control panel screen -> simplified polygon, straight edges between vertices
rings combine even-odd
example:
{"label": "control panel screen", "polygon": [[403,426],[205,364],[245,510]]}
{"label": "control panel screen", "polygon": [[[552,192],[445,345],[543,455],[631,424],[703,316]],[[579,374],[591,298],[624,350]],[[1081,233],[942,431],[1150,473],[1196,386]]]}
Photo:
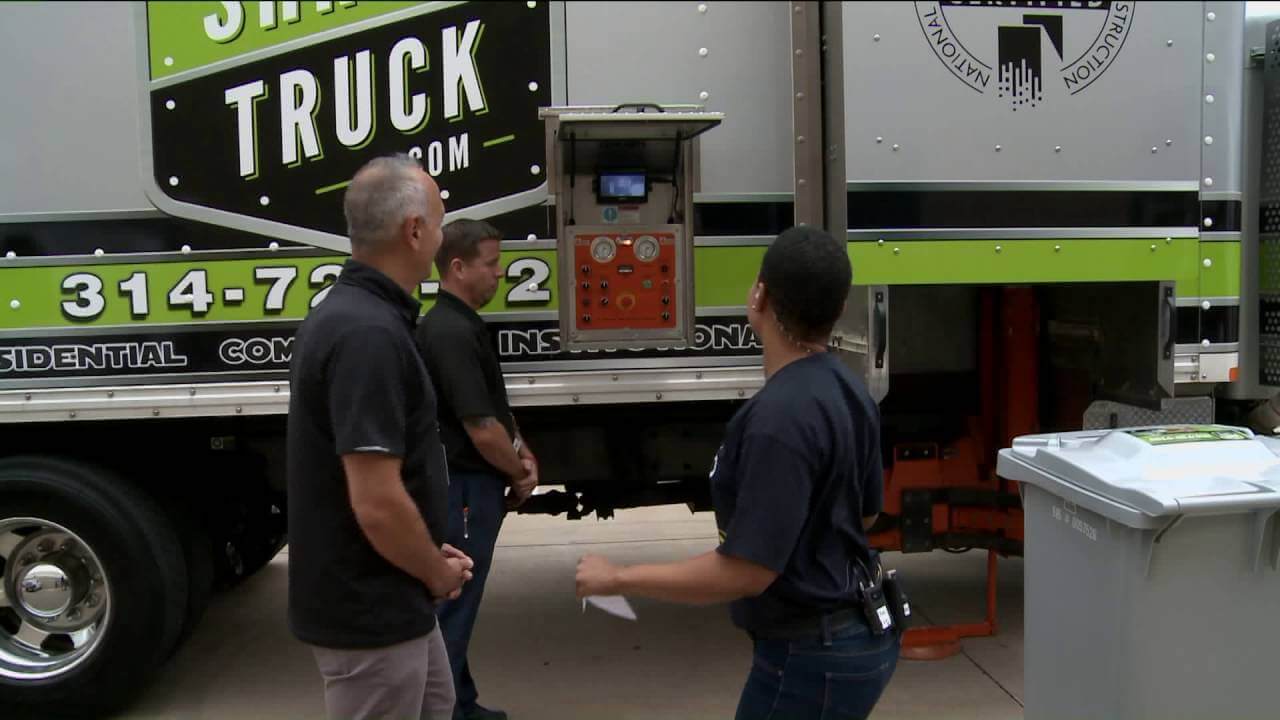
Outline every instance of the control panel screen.
{"label": "control panel screen", "polygon": [[677,246],[674,232],[648,231],[579,234],[575,236],[575,253],[576,277],[574,297],[578,328],[583,330],[650,329],[654,330],[675,328],[678,321],[678,299],[676,281]]}
{"label": "control panel screen", "polygon": [[647,198],[647,175],[642,172],[601,172],[598,177],[598,199],[603,203],[644,202]]}

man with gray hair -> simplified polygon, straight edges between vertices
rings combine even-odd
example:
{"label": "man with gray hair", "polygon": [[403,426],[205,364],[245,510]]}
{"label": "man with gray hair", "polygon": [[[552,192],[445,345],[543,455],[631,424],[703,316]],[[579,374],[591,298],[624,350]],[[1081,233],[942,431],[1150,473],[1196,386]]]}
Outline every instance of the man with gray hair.
{"label": "man with gray hair", "polygon": [[436,184],[411,157],[400,155],[374,159],[356,173],[343,200],[353,254],[326,298],[302,323],[293,346],[287,444],[290,552],[289,575],[289,620],[294,635],[312,648],[325,684],[326,705],[330,718],[451,718],[455,699],[449,661],[435,614],[435,601],[456,597],[471,575],[472,561],[463,553],[439,542],[447,531],[448,473],[436,417],[436,397],[412,335],[421,307],[412,294],[431,273],[431,263],[441,243],[444,208]]}

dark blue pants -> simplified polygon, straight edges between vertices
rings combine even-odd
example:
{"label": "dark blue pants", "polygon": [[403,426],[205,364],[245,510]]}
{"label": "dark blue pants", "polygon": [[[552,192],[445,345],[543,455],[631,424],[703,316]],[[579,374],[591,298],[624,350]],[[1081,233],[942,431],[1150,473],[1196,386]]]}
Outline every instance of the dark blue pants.
{"label": "dark blue pants", "polygon": [[[453,675],[456,694],[454,717],[458,718],[477,704],[478,694],[467,659],[468,649],[493,557],[495,544],[505,515],[505,481],[497,475],[459,472],[451,475],[449,491],[449,530],[444,541],[465,552],[474,562],[473,579],[465,585],[458,599],[443,602],[437,609],[438,620],[443,633]],[[464,534],[463,505],[469,506],[469,513]]]}
{"label": "dark blue pants", "polygon": [[869,716],[895,670],[900,647],[899,636],[893,633],[875,637],[864,623],[858,622],[829,630],[808,640],[756,640],[752,667],[741,697],[735,720],[861,720]]}

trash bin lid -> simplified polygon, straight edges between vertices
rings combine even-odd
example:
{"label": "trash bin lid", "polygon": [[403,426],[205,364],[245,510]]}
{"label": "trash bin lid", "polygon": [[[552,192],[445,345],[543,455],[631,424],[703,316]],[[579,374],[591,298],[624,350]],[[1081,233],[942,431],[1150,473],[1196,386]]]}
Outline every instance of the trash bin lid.
{"label": "trash bin lid", "polygon": [[1028,483],[1081,504],[1110,518],[1137,527],[1153,526],[1149,521],[1160,516],[1191,514],[1230,514],[1264,508],[1280,508],[1280,446],[1256,437],[1248,429],[1216,425],[1146,427],[1027,436],[1016,439],[1012,448],[1000,451],[998,473],[1007,479]]}

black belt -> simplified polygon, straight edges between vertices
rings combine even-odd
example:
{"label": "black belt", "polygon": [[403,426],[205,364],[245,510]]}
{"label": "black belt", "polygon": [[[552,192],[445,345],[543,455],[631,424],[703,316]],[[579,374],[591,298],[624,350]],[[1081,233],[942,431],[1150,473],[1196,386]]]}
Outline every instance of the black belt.
{"label": "black belt", "polygon": [[857,626],[866,626],[867,622],[861,608],[847,608],[818,615],[792,620],[759,630],[753,630],[750,634],[754,639],[765,640],[791,640],[824,639],[836,632]]}

